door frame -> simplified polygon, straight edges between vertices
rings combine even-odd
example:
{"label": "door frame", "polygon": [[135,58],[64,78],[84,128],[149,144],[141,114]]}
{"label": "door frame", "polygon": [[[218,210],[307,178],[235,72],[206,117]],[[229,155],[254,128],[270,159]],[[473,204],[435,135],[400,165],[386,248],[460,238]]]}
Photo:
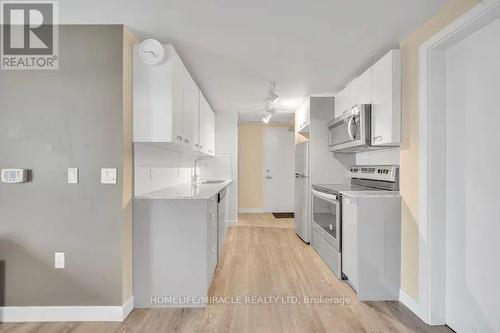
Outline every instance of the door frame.
{"label": "door frame", "polygon": [[446,167],[446,50],[500,17],[500,0],[483,0],[459,18],[421,45],[419,52],[420,67],[419,74],[419,145],[419,205],[418,278],[418,304],[412,304],[411,310],[425,322],[432,325],[445,325],[445,311],[446,303],[445,292],[446,282],[445,261],[446,255],[445,242],[446,238],[445,225],[446,182],[445,184]]}

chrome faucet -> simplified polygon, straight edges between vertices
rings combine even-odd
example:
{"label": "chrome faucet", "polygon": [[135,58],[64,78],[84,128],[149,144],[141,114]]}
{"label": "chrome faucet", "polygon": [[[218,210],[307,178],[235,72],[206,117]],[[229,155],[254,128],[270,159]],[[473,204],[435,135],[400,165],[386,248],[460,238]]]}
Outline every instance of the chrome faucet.
{"label": "chrome faucet", "polygon": [[198,182],[198,178],[199,176],[197,174],[197,162],[204,159],[202,158],[197,158],[194,162],[194,175],[192,177],[192,183],[196,183]]}

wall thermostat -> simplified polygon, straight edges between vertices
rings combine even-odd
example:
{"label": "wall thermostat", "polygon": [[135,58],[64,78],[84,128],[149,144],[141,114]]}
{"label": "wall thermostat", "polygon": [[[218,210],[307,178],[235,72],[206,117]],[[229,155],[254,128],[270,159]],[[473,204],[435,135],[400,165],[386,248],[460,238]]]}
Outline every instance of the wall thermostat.
{"label": "wall thermostat", "polygon": [[28,181],[28,169],[2,169],[1,172],[1,181],[4,183],[24,183]]}

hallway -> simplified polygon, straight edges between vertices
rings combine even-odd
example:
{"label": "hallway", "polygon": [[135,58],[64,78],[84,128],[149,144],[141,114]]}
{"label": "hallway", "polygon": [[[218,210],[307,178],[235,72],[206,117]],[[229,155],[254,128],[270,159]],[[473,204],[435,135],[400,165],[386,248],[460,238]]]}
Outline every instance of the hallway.
{"label": "hallway", "polygon": [[[112,332],[452,332],[447,327],[429,327],[398,302],[358,302],[354,292],[347,284],[338,280],[312,248],[301,241],[295,234],[293,227],[293,219],[276,219],[270,214],[240,214],[238,224],[229,228],[222,264],[218,267],[210,292],[211,296],[227,296],[224,300],[236,300],[239,296],[242,304],[211,304],[205,309],[135,309],[124,323],[34,323],[0,324],[0,332],[20,333],[25,332],[107,333]],[[322,296],[323,300],[341,304],[289,304],[295,302],[303,303],[306,298],[318,299]],[[260,296],[264,298],[249,298],[244,296]],[[275,304],[261,304],[268,301]]]}

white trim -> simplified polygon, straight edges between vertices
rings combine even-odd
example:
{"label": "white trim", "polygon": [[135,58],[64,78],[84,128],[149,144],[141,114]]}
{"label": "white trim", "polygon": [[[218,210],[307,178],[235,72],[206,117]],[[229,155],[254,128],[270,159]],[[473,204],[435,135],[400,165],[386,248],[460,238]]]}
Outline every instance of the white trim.
{"label": "white trim", "polygon": [[445,55],[446,49],[474,33],[500,16],[500,0],[484,0],[467,12],[420,46],[420,52],[419,56],[420,64],[419,74],[420,80],[419,90],[420,94],[419,131],[419,170],[420,174],[419,189],[419,266],[418,277],[419,285],[418,306],[415,313],[425,322],[432,325],[440,325],[445,323],[445,283],[446,279],[445,270],[445,214],[444,210],[445,194],[444,179],[440,176],[445,175],[445,150],[446,120],[445,115],[446,95],[444,91],[446,82],[445,71]]}
{"label": "white trim", "polygon": [[124,321],[133,310],[134,308],[134,295],[130,296],[128,300],[123,304],[122,309],[122,321]]}
{"label": "white trim", "polygon": [[264,212],[263,208],[239,208],[238,212],[241,213],[264,213]]}
{"label": "white trim", "polygon": [[422,309],[419,303],[415,299],[408,295],[402,290],[400,290],[399,293],[399,301],[403,304],[410,310],[414,313],[419,317],[421,318],[422,314]]}
{"label": "white trim", "polygon": [[121,306],[16,306],[0,307],[0,322],[51,322],[98,321],[121,322],[127,317],[134,307],[134,297],[132,296]]}

